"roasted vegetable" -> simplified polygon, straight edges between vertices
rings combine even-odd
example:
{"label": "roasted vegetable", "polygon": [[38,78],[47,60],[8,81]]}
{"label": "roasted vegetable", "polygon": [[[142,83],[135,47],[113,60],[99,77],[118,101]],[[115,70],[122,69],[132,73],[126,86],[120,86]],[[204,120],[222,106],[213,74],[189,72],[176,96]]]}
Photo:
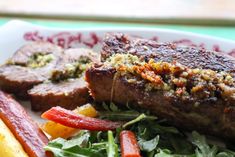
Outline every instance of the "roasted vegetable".
{"label": "roasted vegetable", "polygon": [[[56,123],[52,121],[49,121],[44,124],[43,123],[42,129],[51,136],[51,139],[54,139],[59,137],[63,138],[67,139],[66,138],[70,137],[79,131],[78,129],[73,128],[62,125],[58,123]],[[74,111],[76,114],[80,114],[89,117],[95,117],[97,116],[97,112],[93,106],[89,104],[82,106],[75,109]]]}
{"label": "roasted vegetable", "polygon": [[77,110],[76,108],[74,112],[78,114],[79,114],[89,117],[96,117],[98,113],[94,107],[90,104],[86,104],[88,105],[84,105],[80,107],[77,108]]}
{"label": "roasted vegetable", "polygon": [[33,121],[26,112],[22,106],[9,95],[4,93],[0,90],[0,118],[6,125],[11,131],[19,142],[20,142],[27,154],[31,157],[44,157],[46,156],[45,152],[43,148],[48,142],[48,140],[44,133],[43,133],[37,125],[37,124],[33,122]]}
{"label": "roasted vegetable", "polygon": [[83,116],[84,115],[78,115],[75,113],[69,110],[64,109],[60,107],[54,107],[49,110],[43,113],[41,117],[61,124],[66,126],[79,129],[83,129],[95,131],[102,131],[113,130],[121,126],[121,124],[117,122],[108,121],[104,120],[97,119]]}
{"label": "roasted vegetable", "polygon": [[134,133],[131,131],[125,131],[125,130],[120,133],[120,137],[121,149],[122,157],[141,157],[140,152],[140,148],[139,148],[137,140]]}
{"label": "roasted vegetable", "polygon": [[19,142],[14,136],[9,129],[0,118],[0,156],[3,157],[13,157],[17,156],[18,157],[28,157],[28,156]]}

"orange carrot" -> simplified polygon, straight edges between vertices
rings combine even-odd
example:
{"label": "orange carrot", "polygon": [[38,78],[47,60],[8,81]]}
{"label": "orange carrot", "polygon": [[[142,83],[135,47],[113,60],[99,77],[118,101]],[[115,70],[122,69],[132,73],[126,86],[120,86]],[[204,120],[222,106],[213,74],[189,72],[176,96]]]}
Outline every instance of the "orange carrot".
{"label": "orange carrot", "polygon": [[121,132],[120,135],[121,151],[122,157],[141,157],[140,152],[140,150],[134,133],[133,132],[124,130],[124,131]]}

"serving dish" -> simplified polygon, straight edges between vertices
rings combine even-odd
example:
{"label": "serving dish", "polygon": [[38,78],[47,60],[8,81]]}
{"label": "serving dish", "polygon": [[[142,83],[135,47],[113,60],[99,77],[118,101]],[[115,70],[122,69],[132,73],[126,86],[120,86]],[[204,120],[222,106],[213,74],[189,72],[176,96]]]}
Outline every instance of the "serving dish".
{"label": "serving dish", "polygon": [[[56,156],[71,156],[67,153],[89,156],[126,156],[130,155],[141,156],[178,156],[185,155],[190,157],[199,156],[221,156],[231,157],[235,156],[233,141],[235,136],[233,111],[234,99],[234,72],[235,42],[233,41],[185,32],[163,29],[125,27],[79,28],[75,29],[51,28],[35,25],[23,21],[13,20],[0,28],[0,35],[5,38],[0,38],[1,89],[15,95],[14,99],[0,90],[1,100],[1,119],[11,131],[6,131],[4,136],[8,135],[14,139],[13,133],[17,139],[14,144],[19,141],[19,151],[35,157],[44,156],[51,152]],[[7,146],[10,142],[0,143],[2,147],[8,148],[9,152],[7,156],[11,157],[15,146],[11,145]],[[100,63],[98,52],[101,52],[101,61]],[[126,143],[130,140],[134,140],[132,144]],[[30,103],[21,99],[28,100],[30,97]],[[42,119],[50,120],[44,123]],[[3,149],[0,154],[4,155]],[[29,117],[25,110],[31,115]],[[203,133],[208,136],[199,134]]]}
{"label": "serving dish", "polygon": [[[120,32],[149,39],[152,39],[161,42],[171,42],[182,45],[190,46],[194,46],[204,48],[211,50],[218,51],[218,53],[226,53],[230,55],[235,56],[235,42],[230,40],[203,35],[186,32],[177,31],[168,29],[164,29],[125,27],[107,27],[97,28],[93,27],[87,28],[69,29],[59,28],[55,28],[40,26],[29,23],[22,21],[17,20],[13,20],[0,27],[0,36],[3,38],[0,38],[0,64],[4,63],[19,47],[28,42],[33,41],[48,41],[61,46],[65,48],[78,47],[87,47],[99,52],[104,34],[108,32]],[[43,120],[39,116],[41,113],[32,112],[30,109],[30,104],[27,102],[22,102],[22,103],[31,116],[39,123]]]}

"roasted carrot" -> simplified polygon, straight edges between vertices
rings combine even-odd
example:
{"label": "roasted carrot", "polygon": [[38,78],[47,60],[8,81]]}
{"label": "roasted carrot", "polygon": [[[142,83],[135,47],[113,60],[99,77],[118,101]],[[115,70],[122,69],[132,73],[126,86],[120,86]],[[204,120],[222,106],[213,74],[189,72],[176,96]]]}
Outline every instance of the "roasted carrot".
{"label": "roasted carrot", "polygon": [[[43,131],[44,131],[51,136],[51,139],[55,139],[59,137],[64,138],[66,138],[65,139],[70,137],[77,133],[80,130],[78,129],[72,128],[56,123],[52,121],[48,121],[42,125],[42,127]],[[90,104],[86,104],[86,105],[81,106],[72,111],[74,112],[74,113],[83,115],[89,117],[95,117],[97,116],[97,112],[95,108]]]}
{"label": "roasted carrot", "polygon": [[0,156],[3,157],[13,157],[17,155],[17,157],[29,157],[25,151],[24,150],[22,146],[9,129],[4,123],[0,118],[0,120],[0,152]]}
{"label": "roasted carrot", "polygon": [[41,115],[42,118],[50,120],[63,125],[66,126],[73,128],[89,130],[96,131],[102,131],[113,130],[121,126],[121,124],[117,122],[108,121],[84,116],[80,114],[77,114],[69,110],[64,109],[60,107],[54,107],[49,110],[45,112]]}
{"label": "roasted carrot", "polygon": [[121,132],[120,135],[121,151],[122,157],[141,157],[140,152],[140,151],[135,135],[132,131],[127,131],[125,130]]}
{"label": "roasted carrot", "polygon": [[9,95],[4,93],[4,92],[0,91],[0,117],[1,119],[6,125],[14,135],[16,138],[20,143],[29,157],[46,157],[45,150],[42,148],[47,144],[48,140],[44,133],[43,133],[37,125],[26,112],[22,106]]}

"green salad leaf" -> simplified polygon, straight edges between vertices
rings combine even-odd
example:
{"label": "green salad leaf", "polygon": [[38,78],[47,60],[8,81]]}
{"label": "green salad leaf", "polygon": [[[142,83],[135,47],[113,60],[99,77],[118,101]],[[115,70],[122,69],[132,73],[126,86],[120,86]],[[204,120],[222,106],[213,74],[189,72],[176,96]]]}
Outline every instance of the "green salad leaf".
{"label": "green salad leaf", "polygon": [[70,140],[66,141],[63,143],[63,147],[61,148],[65,149],[70,148],[77,145],[81,147],[87,147],[88,145],[89,140],[90,136],[90,132],[86,131],[87,130],[83,130],[79,132],[79,134]]}
{"label": "green salad leaf", "polygon": [[157,146],[159,141],[159,135],[158,135],[152,139],[147,141],[141,138],[138,140],[138,144],[139,144],[141,150],[148,152],[150,152],[154,150],[154,148],[155,150]]}
{"label": "green salad leaf", "polygon": [[118,157],[118,147],[114,140],[114,139],[112,131],[108,131],[108,137],[107,152],[107,156],[110,157]]}
{"label": "green salad leaf", "polygon": [[146,118],[147,116],[144,114],[142,114],[140,115],[134,119],[128,122],[123,125],[123,128],[127,128],[126,127],[134,124]]}
{"label": "green salad leaf", "polygon": [[69,147],[63,148],[64,144],[65,144],[69,141],[67,141],[63,139],[59,138],[55,140],[49,142],[49,144],[45,147],[43,148],[47,151],[51,151],[53,153],[55,157],[101,157],[104,155],[98,151],[94,150],[96,149],[86,148],[81,147],[78,145],[71,145],[71,147]]}
{"label": "green salad leaf", "polygon": [[47,151],[51,151],[54,155],[56,157],[101,157],[106,156],[106,153],[105,152],[107,147],[107,143],[95,143],[91,144],[90,141],[90,137],[91,135],[89,131],[87,131],[81,130],[78,135],[69,140],[61,139],[63,138],[58,138],[49,142],[47,146],[43,148]]}
{"label": "green salad leaf", "polygon": [[213,145],[211,146],[206,142],[206,138],[195,131],[192,134],[192,143],[197,147],[195,151],[196,157],[233,157],[235,156],[235,152],[230,151],[226,150],[222,150],[220,151],[217,146]]}
{"label": "green salad leaf", "polygon": [[216,153],[218,150],[216,146],[214,146],[210,147],[206,142],[206,140],[204,136],[202,136],[198,133],[194,131],[192,134],[192,143],[197,146],[196,151],[195,149],[196,157],[215,157]]}
{"label": "green salad leaf", "polygon": [[158,149],[158,153],[155,154],[154,157],[195,157],[195,155],[191,154],[193,155],[186,155],[172,154],[170,150],[166,149]]}
{"label": "green salad leaf", "polygon": [[122,127],[118,128],[114,131],[98,131],[100,132],[93,131],[81,130],[78,135],[67,140],[60,138],[54,140],[49,142],[49,143],[45,148],[46,151],[51,151],[55,157],[117,157],[121,156],[120,144],[119,137],[120,132],[124,129],[128,129],[135,133],[140,149],[142,157],[235,157],[235,152],[208,142],[204,136],[195,131],[194,130],[190,136],[189,133],[186,134],[178,129],[167,124],[165,120],[161,120],[156,117],[151,115],[147,112],[143,111],[135,110],[129,107],[125,109],[120,109],[114,104],[107,105],[103,102],[103,110],[99,112],[100,118],[104,119],[113,120],[121,120],[124,122]]}

